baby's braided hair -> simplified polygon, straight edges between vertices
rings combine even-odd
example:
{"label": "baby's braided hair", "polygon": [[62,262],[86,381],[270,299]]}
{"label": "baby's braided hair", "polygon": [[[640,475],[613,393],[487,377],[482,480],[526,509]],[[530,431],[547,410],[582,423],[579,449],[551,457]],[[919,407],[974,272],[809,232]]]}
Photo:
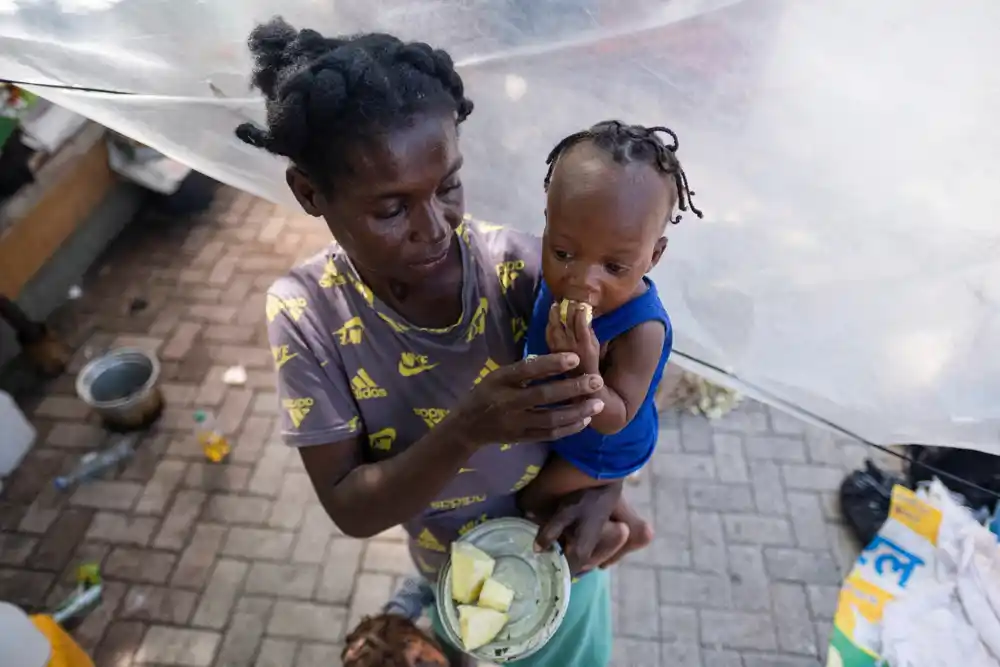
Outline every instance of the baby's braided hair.
{"label": "baby's braided hair", "polygon": [[[555,165],[559,157],[569,148],[587,139],[611,155],[615,162],[621,164],[638,161],[650,164],[664,174],[673,177],[678,195],[678,208],[682,211],[690,210],[700,219],[703,214],[693,203],[694,191],[690,190],[686,175],[677,157],[678,141],[676,134],[668,128],[659,126],[649,128],[638,125],[626,125],[616,119],[598,123],[586,130],[567,136],[554,147],[546,159],[548,169],[543,185],[548,190]],[[671,144],[665,144],[657,133],[664,133],[672,139]],[[680,214],[670,220],[674,224],[680,223],[681,218]]]}
{"label": "baby's braided hair", "polygon": [[364,141],[376,133],[397,128],[420,113],[437,112],[453,113],[460,124],[473,110],[472,102],[464,96],[464,85],[448,53],[421,42],[405,43],[389,34],[371,33],[347,37],[327,38],[312,29],[296,30],[278,16],[252,30],[247,44],[256,62],[252,82],[266,97],[267,129],[245,122],[236,129],[236,136],[246,143],[285,157],[311,175],[331,176],[347,168],[344,152],[349,142]]}

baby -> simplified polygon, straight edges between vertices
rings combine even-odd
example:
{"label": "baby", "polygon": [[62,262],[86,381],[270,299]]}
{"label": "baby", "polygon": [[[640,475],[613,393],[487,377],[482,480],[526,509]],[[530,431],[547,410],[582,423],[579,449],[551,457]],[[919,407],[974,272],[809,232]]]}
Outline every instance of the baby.
{"label": "baby", "polygon": [[[677,139],[672,130],[606,121],[563,139],[548,156],[546,225],[542,253],[543,280],[534,308],[526,343],[526,355],[540,355],[552,352],[575,352],[581,360],[576,373],[601,375],[605,386],[595,395],[605,406],[582,432],[551,443],[556,456],[545,465],[540,475],[522,493],[520,503],[526,511],[547,511],[561,497],[578,490],[607,484],[638,471],[651,457],[659,430],[654,395],[673,345],[670,319],[647,273],[659,262],[667,245],[666,225],[681,220],[673,214],[675,207],[702,215],[692,204],[686,177],[676,157]],[[622,545],[601,542],[599,550],[614,552]],[[667,135],[671,143],[664,143],[659,134]]]}

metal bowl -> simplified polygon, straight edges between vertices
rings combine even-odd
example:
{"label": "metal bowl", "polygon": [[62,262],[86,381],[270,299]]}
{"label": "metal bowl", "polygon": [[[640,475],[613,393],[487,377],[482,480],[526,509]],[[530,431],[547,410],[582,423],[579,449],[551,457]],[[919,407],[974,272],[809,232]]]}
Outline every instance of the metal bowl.
{"label": "metal bowl", "polygon": [[[515,599],[508,613],[511,619],[493,642],[470,653],[479,660],[499,664],[527,658],[543,648],[556,632],[566,616],[571,592],[571,578],[569,564],[558,545],[546,552],[536,553],[533,548],[538,526],[529,521],[518,518],[503,518],[484,522],[458,539],[472,544],[496,559],[495,578],[515,591]],[[436,599],[437,611],[447,638],[457,647],[461,647],[457,606],[451,596],[451,565],[450,558],[439,574]]]}
{"label": "metal bowl", "polygon": [[155,356],[137,348],[120,348],[109,352],[89,362],[77,376],[76,389],[79,398],[97,412],[108,426],[121,429],[142,428],[158,417],[162,406],[162,398],[158,388],[160,365]]}

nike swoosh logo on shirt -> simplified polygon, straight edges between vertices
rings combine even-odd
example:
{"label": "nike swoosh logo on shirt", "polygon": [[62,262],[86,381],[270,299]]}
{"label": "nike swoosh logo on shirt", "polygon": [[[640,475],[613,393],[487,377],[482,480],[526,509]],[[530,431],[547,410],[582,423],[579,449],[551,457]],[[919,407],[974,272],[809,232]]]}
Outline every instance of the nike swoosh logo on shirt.
{"label": "nike swoosh logo on shirt", "polygon": [[433,369],[438,365],[438,363],[426,365],[409,367],[400,362],[398,366],[398,371],[402,376],[407,377],[419,374],[419,373]]}

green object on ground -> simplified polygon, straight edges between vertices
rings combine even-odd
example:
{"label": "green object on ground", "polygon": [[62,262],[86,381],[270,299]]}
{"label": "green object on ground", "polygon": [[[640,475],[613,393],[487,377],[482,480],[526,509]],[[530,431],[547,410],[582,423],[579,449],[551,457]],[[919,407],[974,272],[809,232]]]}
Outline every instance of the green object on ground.
{"label": "green object on ground", "polygon": [[93,562],[81,564],[77,570],[77,580],[78,584],[86,586],[94,586],[100,584],[102,580],[100,572],[99,565]]}

